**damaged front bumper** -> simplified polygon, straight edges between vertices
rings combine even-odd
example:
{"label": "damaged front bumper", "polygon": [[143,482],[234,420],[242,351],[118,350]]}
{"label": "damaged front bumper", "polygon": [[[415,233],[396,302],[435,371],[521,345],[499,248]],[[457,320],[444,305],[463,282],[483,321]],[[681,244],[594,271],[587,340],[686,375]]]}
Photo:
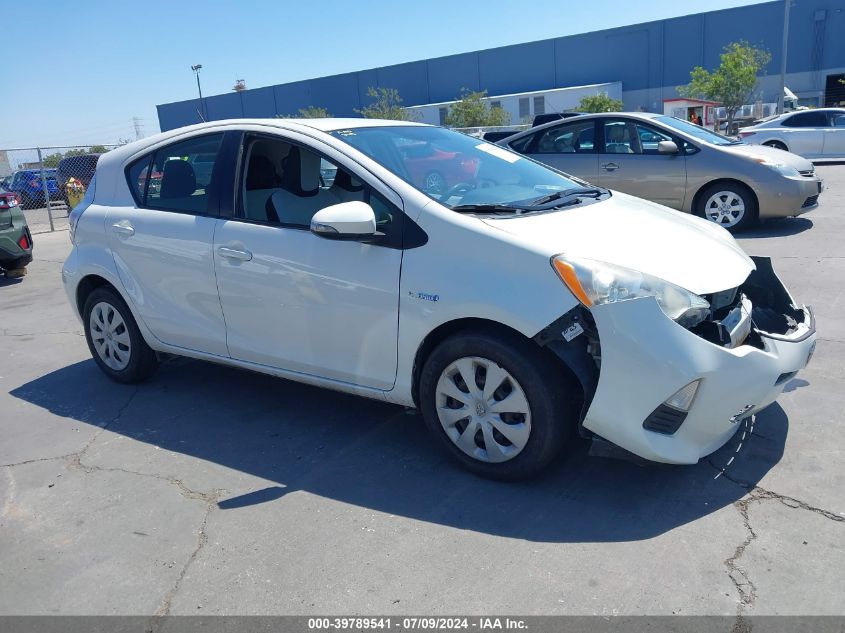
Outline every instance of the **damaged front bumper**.
{"label": "damaged front bumper", "polygon": [[[815,346],[815,323],[810,307],[798,307],[773,271],[769,258],[753,258],[757,268],[738,290],[737,304],[743,312],[750,310],[750,327],[745,331],[735,322],[715,324],[716,339],[712,331],[694,332],[667,318],[654,298],[641,298],[593,307],[590,311],[600,348],[600,369],[596,380],[581,380],[587,394],[582,424],[585,429],[647,460],[690,465],[724,445],[740,426],[740,421],[774,402],[794,374],[807,365]],[[699,385],[687,412],[663,428],[647,422],[677,392],[697,380]],[[578,339],[549,346],[560,356]]]}

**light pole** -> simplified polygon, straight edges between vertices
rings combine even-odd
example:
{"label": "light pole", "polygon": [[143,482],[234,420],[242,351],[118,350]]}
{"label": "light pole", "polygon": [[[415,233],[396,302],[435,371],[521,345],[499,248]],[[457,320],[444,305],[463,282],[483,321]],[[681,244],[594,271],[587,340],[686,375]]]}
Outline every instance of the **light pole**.
{"label": "light pole", "polygon": [[199,96],[200,107],[198,112],[202,121],[207,121],[207,116],[205,113],[204,105],[202,95],[200,80],[200,71],[202,68],[201,64],[191,65],[191,70],[195,72],[196,76],[198,90]]}
{"label": "light pole", "polygon": [[788,37],[790,13],[790,8],[791,0],[784,0],[784,20],[782,38],[781,63],[780,74],[780,91],[777,102],[777,110],[780,115],[784,112],[785,78],[786,71],[787,53]]}

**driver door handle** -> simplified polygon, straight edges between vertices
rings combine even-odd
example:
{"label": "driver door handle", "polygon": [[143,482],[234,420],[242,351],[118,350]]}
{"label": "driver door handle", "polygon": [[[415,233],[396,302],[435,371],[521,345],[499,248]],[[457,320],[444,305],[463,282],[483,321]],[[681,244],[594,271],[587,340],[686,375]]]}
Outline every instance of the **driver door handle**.
{"label": "driver door handle", "polygon": [[614,171],[618,169],[619,165],[613,162],[611,162],[607,163],[601,164],[601,168],[605,170],[606,171]]}
{"label": "driver door handle", "polygon": [[112,229],[114,233],[119,235],[128,237],[134,235],[135,230],[130,221],[125,219],[113,224]]}
{"label": "driver door handle", "polygon": [[222,246],[218,248],[218,254],[222,257],[233,260],[242,261],[250,261],[253,256],[251,252],[243,250]]}

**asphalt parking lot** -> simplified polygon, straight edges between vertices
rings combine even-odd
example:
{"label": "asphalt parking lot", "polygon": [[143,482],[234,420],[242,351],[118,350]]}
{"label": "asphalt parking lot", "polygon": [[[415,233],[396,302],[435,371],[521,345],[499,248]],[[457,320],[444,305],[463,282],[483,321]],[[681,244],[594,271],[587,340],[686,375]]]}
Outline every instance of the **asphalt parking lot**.
{"label": "asphalt parking lot", "polygon": [[22,282],[0,281],[0,614],[724,614],[845,614],[845,494],[845,214],[845,165],[818,167],[826,185],[820,207],[805,217],[770,223],[740,238],[749,254],[768,255],[795,297],[815,307],[820,341],[811,365],[789,383],[783,396],[714,455],[692,467],[644,465],[589,456],[579,443],[542,478],[515,486],[481,480],[453,466],[429,439],[418,415],[397,407],[183,358],[167,361],[150,381],[137,387],[112,384],[94,364],[61,287],[60,267],[70,247],[66,231],[36,236],[34,261]]}

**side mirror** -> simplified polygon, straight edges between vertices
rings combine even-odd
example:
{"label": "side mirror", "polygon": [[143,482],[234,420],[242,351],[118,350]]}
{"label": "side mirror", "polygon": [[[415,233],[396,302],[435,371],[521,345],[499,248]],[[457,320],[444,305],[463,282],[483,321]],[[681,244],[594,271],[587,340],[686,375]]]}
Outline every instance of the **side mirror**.
{"label": "side mirror", "polygon": [[376,232],[376,221],[374,211],[369,204],[359,201],[352,201],[328,206],[319,211],[311,218],[310,229],[313,234],[329,239],[344,240],[359,240],[373,237]]}
{"label": "side mirror", "polygon": [[658,154],[675,154],[679,153],[679,149],[677,145],[674,141],[658,141]]}

